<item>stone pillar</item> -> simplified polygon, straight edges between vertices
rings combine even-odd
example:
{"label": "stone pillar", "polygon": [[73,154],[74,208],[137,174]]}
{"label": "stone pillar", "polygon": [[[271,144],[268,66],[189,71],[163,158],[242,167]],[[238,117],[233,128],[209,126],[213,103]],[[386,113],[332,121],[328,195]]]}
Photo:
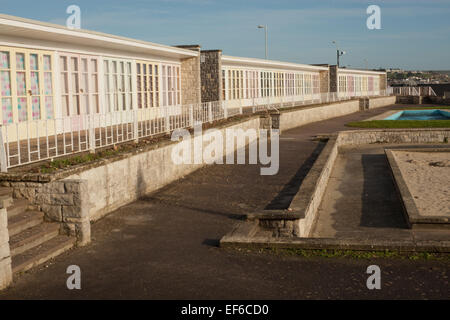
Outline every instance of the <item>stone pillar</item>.
{"label": "stone pillar", "polygon": [[382,74],[384,75],[380,75],[379,81],[380,91],[386,90],[387,86],[387,79],[386,74]]}
{"label": "stone pillar", "polygon": [[369,109],[369,98],[368,98],[362,97],[364,98],[359,98],[359,109],[361,110],[365,110]]}
{"label": "stone pillar", "polygon": [[423,104],[423,97],[421,96],[412,96],[412,100],[413,102],[411,103],[416,104]]}
{"label": "stone pillar", "polygon": [[272,117],[268,114],[263,114],[265,115],[260,115],[260,129],[269,130],[269,132],[272,128]]}
{"label": "stone pillar", "polygon": [[330,92],[338,92],[338,67],[335,65],[329,67],[329,80],[330,86],[329,84]]}
{"label": "stone pillar", "polygon": [[12,280],[12,274],[11,259],[9,243],[9,235],[7,221],[8,221],[7,216],[7,210],[3,207],[3,203],[1,200],[0,205],[0,265],[0,290],[5,288],[11,284]]}
{"label": "stone pillar", "polygon": [[328,93],[330,88],[330,83],[329,70],[325,70],[327,71],[320,71],[319,75],[320,79],[320,93]]}
{"label": "stone pillar", "polygon": [[88,244],[91,240],[91,234],[89,216],[89,199],[86,180],[67,179],[65,180],[54,181],[43,185],[38,191],[36,195],[36,201],[45,215],[47,220],[59,222],[63,225],[63,229],[68,235],[77,237],[77,245],[82,246]]}
{"label": "stone pillar", "polygon": [[206,50],[201,52],[201,96],[202,102],[218,101],[222,101],[222,65],[221,61],[222,55],[222,50]]}
{"label": "stone pillar", "polygon": [[62,219],[65,227],[69,234],[77,237],[77,245],[82,246],[91,242],[91,232],[89,216],[89,200],[87,180],[68,180],[63,180],[65,185],[66,194],[71,194],[73,199],[73,205],[62,206]]}
{"label": "stone pillar", "polygon": [[273,130],[279,130],[279,134],[281,134],[280,119],[280,113],[270,113],[271,121],[271,125]]}
{"label": "stone pillar", "polygon": [[197,103],[201,102],[201,89],[200,54],[200,45],[183,45],[176,47],[187,49],[198,52],[198,56],[184,59],[182,59],[181,64],[181,89],[182,99],[181,103],[184,105]]}

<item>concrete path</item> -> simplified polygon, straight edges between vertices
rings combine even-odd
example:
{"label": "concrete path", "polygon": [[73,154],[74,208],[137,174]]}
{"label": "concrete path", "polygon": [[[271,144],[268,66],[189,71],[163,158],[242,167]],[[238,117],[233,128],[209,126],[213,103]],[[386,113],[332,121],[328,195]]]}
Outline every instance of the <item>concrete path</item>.
{"label": "concrete path", "polygon": [[[206,167],[152,195],[121,208],[92,226],[93,242],[89,246],[75,249],[60,256],[51,263],[33,270],[19,277],[11,288],[0,294],[0,299],[23,298],[90,298],[195,299],[251,299],[358,298],[448,298],[448,285],[449,263],[445,261],[388,259],[309,258],[253,252],[225,250],[217,247],[219,239],[237,223],[242,215],[258,208],[283,207],[289,201],[289,195],[295,193],[321,148],[320,142],[310,141],[312,135],[343,130],[346,122],[359,120],[384,112],[387,108],[362,112],[305,126],[283,133],[280,148],[280,173],[274,176],[260,176],[258,165],[218,165]],[[367,290],[366,285],[366,267],[372,264],[380,265],[382,272],[382,291]],[[66,268],[73,264],[80,266],[82,273],[82,289],[70,291],[66,287]]]}

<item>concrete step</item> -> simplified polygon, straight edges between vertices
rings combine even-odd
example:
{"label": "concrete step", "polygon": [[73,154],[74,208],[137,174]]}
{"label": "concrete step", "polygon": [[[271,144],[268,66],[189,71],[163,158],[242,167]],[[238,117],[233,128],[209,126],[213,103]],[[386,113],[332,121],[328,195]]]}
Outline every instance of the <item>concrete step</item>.
{"label": "concrete step", "polygon": [[18,255],[28,250],[40,245],[45,242],[59,235],[59,231],[60,227],[59,223],[42,223],[34,227],[29,228],[21,232],[10,238],[9,245],[10,243],[11,256],[13,257]]}
{"label": "concrete step", "polygon": [[29,201],[26,199],[14,199],[12,205],[10,205],[7,209],[8,218],[14,217],[15,216],[28,210],[29,205]]}
{"label": "concrete step", "polygon": [[59,235],[46,242],[23,253],[12,258],[12,265],[13,273],[15,274],[26,271],[49,260],[70,249],[75,245],[76,238],[63,235]]}
{"label": "concrete step", "polygon": [[43,223],[44,213],[39,211],[25,211],[12,217],[8,219],[8,229],[10,238],[29,228],[31,228]]}

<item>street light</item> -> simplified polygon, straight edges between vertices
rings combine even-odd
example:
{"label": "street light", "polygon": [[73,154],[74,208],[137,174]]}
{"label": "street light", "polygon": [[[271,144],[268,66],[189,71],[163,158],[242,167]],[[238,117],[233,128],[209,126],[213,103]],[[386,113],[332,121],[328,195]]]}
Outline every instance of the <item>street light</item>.
{"label": "street light", "polygon": [[338,47],[337,42],[333,40],[332,43],[336,45],[337,59],[337,66],[339,69],[339,60],[340,56],[344,55],[345,54],[347,53],[345,51],[341,51]]}
{"label": "street light", "polygon": [[265,31],[265,58],[267,61],[268,57],[268,29],[267,25],[258,25],[257,28],[260,29],[264,29]]}

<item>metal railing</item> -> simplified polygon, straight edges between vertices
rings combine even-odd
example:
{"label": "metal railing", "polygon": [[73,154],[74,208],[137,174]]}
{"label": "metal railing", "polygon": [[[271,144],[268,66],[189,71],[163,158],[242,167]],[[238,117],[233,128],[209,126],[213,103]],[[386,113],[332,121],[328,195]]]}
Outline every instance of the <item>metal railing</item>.
{"label": "metal railing", "polygon": [[[243,100],[216,101],[178,106],[171,106],[132,110],[118,111],[102,114],[89,114],[77,115],[54,119],[25,121],[1,126],[0,135],[0,157],[1,171],[6,172],[8,168],[15,167],[83,152],[94,152],[99,149],[130,141],[136,141],[140,139],[171,132],[176,129],[193,127],[197,123],[208,123],[242,114],[249,114],[271,110],[277,111],[284,108],[322,103],[328,103],[346,100],[354,97],[342,96],[335,92],[331,93],[311,94],[308,99],[304,96],[273,97],[255,98]],[[384,90],[380,95],[386,95]]]}
{"label": "metal railing", "polygon": [[397,96],[436,96],[436,94],[432,87],[428,86],[425,86],[421,87],[392,87],[393,94]]}

